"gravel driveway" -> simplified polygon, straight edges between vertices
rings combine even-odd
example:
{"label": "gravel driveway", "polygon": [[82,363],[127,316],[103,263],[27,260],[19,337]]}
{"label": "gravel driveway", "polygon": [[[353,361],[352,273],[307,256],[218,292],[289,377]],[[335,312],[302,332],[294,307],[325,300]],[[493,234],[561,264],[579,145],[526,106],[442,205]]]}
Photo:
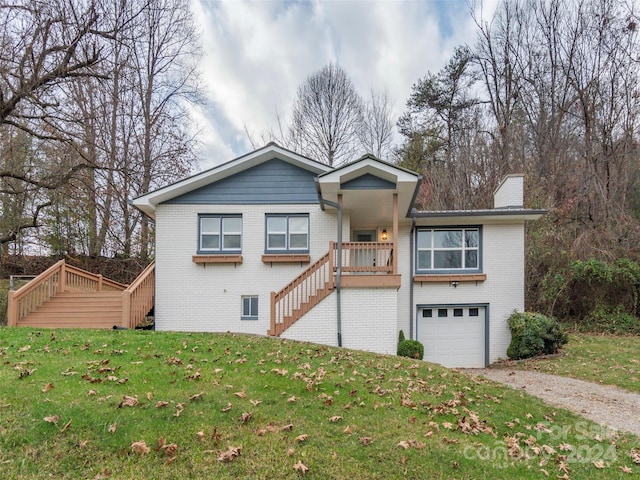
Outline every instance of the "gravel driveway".
{"label": "gravel driveway", "polygon": [[488,369],[463,369],[465,373],[484,376],[489,379],[526,392],[543,400],[549,404],[567,409],[599,424],[618,430],[626,431],[640,436],[640,394],[632,393],[616,387],[608,386],[571,378],[537,372],[490,368]]}

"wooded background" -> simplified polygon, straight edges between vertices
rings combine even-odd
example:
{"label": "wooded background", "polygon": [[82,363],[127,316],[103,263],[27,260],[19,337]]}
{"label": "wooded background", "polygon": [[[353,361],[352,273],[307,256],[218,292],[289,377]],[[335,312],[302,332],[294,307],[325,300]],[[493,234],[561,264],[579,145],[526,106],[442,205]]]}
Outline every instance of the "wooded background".
{"label": "wooded background", "polygon": [[[618,312],[637,317],[640,286],[640,160],[638,148],[640,112],[638,18],[636,1],[604,0],[523,0],[501,2],[492,19],[476,18],[477,42],[457,48],[444,68],[417,78],[400,119],[392,117],[388,93],[371,91],[362,97],[340,65],[330,64],[310,75],[297,91],[291,118],[278,118],[278,131],[265,131],[255,146],[274,140],[289,148],[335,166],[367,152],[424,174],[425,180],[418,199],[423,209],[491,208],[493,191],[506,173],[525,173],[525,206],[548,209],[549,214],[527,227],[527,308],[568,319],[583,320],[600,308],[601,315]],[[190,125],[189,104],[202,102],[197,67],[201,50],[188,0],[120,1],[57,0],[39,1],[0,0],[0,242],[3,260],[35,254],[133,259],[142,266],[153,257],[153,226],[127,200],[190,174],[198,161],[194,149],[198,139]],[[403,138],[399,145],[393,144],[394,123]]]}

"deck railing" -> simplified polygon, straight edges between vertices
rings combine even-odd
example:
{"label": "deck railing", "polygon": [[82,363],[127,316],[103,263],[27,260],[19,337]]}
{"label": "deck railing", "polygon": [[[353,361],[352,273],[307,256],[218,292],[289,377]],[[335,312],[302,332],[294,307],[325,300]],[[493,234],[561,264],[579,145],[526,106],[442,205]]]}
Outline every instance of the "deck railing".
{"label": "deck railing", "polygon": [[96,292],[103,291],[122,291],[126,289],[127,285],[105,278],[99,274],[95,274],[67,264],[63,263],[62,268],[64,281],[64,285],[62,291],[70,291]]}
{"label": "deck railing", "polygon": [[23,318],[27,316],[49,300],[63,289],[64,281],[64,269],[65,262],[61,260],[49,268],[25,285],[17,290],[8,292],[7,326],[15,326]]}
{"label": "deck railing", "polygon": [[330,293],[334,287],[333,262],[334,256],[328,252],[319,259],[280,291],[271,293],[271,325],[268,334],[278,336]]}
{"label": "deck railing", "polygon": [[140,324],[154,305],[155,277],[155,262],[151,262],[145,269],[123,293],[123,303],[122,326],[128,328],[134,328]]}
{"label": "deck railing", "polygon": [[[342,254],[341,271],[345,274],[389,274],[393,273],[393,243],[377,242],[343,242],[341,248]],[[337,243],[334,243],[331,250],[334,254],[334,265],[337,265]]]}
{"label": "deck railing", "polygon": [[122,326],[133,328],[138,325],[153,306],[154,302],[154,263],[150,264],[130,286],[125,285],[70,265],[66,264],[64,260],[60,260],[28,283],[17,290],[8,292],[7,326],[16,326],[24,318],[28,316],[55,296],[65,291],[88,292],[122,292],[123,306]]}

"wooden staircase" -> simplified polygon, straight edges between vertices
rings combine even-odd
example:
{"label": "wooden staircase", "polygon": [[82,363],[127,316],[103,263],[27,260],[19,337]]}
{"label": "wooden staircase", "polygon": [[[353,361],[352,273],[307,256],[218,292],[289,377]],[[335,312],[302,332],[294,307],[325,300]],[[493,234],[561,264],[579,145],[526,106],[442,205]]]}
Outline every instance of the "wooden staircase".
{"label": "wooden staircase", "polygon": [[40,328],[110,328],[118,327],[134,328],[141,323],[154,304],[154,292],[155,274],[154,263],[150,264],[129,286],[110,280],[67,264],[62,260],[16,291],[10,291],[8,297],[8,326],[24,326]]}
{"label": "wooden staircase", "polygon": [[101,292],[63,292],[52,298],[34,312],[21,320],[20,326],[34,327],[77,328],[87,328],[90,324],[90,328],[111,328],[115,325],[121,325],[123,304],[121,292],[99,291]]}
{"label": "wooden staircase", "polygon": [[[389,286],[390,282],[385,282],[384,276],[395,275],[397,268],[393,253],[395,244],[380,242],[343,242],[338,250],[338,244],[332,241],[329,245],[329,251],[322,257],[304,271],[280,291],[271,293],[271,305],[270,328],[267,334],[273,336],[279,336],[326,297],[332,293],[336,286],[336,273],[344,280],[343,274],[352,277],[359,275],[376,281],[362,282],[368,286]],[[336,272],[340,264],[340,273]]]}
{"label": "wooden staircase", "polygon": [[280,336],[283,332],[325,298],[333,291],[335,286],[333,262],[334,258],[333,249],[331,250],[309,267],[280,291],[271,293],[271,324],[267,335]]}

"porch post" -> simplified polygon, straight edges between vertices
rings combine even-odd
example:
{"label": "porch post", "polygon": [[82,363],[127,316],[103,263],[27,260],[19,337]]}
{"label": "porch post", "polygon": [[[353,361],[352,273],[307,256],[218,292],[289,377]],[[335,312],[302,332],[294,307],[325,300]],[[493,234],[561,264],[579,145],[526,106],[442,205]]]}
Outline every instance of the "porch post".
{"label": "porch post", "polygon": [[393,253],[392,251],[393,259],[392,263],[393,267],[393,274],[398,274],[398,261],[399,257],[398,250],[398,194],[394,192],[393,197]]}

